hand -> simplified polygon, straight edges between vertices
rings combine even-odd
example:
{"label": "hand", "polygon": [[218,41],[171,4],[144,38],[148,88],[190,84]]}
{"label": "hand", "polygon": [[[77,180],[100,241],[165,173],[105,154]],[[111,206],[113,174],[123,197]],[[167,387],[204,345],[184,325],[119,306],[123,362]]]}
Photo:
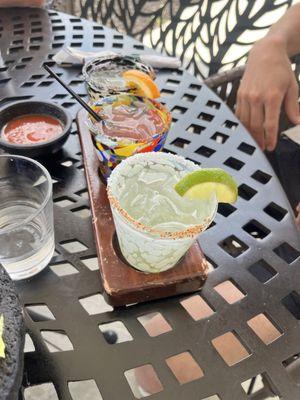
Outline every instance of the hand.
{"label": "hand", "polygon": [[296,218],[296,223],[300,229],[300,202],[299,202],[296,208],[296,215],[297,213]]}
{"label": "hand", "polygon": [[247,62],[246,69],[239,88],[237,96],[237,100],[236,115],[253,136],[261,148],[270,151],[274,150],[277,142],[279,119],[282,104],[290,121],[294,124],[300,124],[300,119],[298,99],[298,84],[292,70],[290,61],[282,42],[276,39],[266,37],[255,44],[251,51]]}

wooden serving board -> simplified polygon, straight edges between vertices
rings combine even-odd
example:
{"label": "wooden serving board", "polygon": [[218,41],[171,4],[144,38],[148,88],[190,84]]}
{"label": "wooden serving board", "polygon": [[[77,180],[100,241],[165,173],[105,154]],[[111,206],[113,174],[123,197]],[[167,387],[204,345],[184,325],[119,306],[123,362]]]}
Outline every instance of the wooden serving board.
{"label": "wooden serving board", "polygon": [[106,299],[111,304],[116,306],[147,301],[195,291],[202,287],[207,275],[207,263],[197,241],[176,266],[167,271],[161,273],[147,274],[137,270],[130,266],[122,255],[119,248],[112,215],[106,192],[106,187],[99,177],[99,163],[88,128],[85,123],[86,111],[82,109],[77,116],[77,123],[80,136],[84,164],[91,206],[93,225],[101,275]]}

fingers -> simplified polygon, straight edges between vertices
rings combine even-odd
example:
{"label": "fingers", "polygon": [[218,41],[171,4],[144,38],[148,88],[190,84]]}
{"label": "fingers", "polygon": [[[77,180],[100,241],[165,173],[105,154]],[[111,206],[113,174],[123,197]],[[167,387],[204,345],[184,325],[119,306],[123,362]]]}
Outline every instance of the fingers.
{"label": "fingers", "polygon": [[283,99],[283,96],[281,92],[270,93],[267,99],[265,105],[265,124],[264,122],[265,135],[266,147],[268,151],[274,151],[277,141],[280,110]]}
{"label": "fingers", "polygon": [[239,119],[243,124],[250,132],[257,142],[260,147],[264,150],[265,149],[264,132],[264,107],[262,99],[254,93],[243,93],[243,90],[240,90],[238,94],[237,101],[236,114]]}
{"label": "fingers", "polygon": [[300,229],[300,204],[299,202],[296,208],[296,215],[297,213],[296,218],[296,223]]}
{"label": "fingers", "polygon": [[[280,110],[284,95],[282,92],[273,90],[266,95],[260,96],[254,93],[248,93],[245,96],[242,91],[239,91],[236,111],[236,115],[253,136],[262,150],[266,149],[270,151],[274,150],[277,142],[279,118],[280,114]],[[297,95],[294,87],[289,96],[287,102],[290,112],[296,118],[296,114],[295,99]],[[297,109],[299,120],[300,125],[300,118],[299,109],[297,105]]]}
{"label": "fingers", "polygon": [[297,225],[298,225],[299,229],[300,227],[300,213],[299,210],[295,220]]}
{"label": "fingers", "polygon": [[300,124],[300,119],[299,106],[298,99],[299,95],[299,91],[298,86],[295,80],[293,80],[288,89],[285,98],[284,104],[286,113],[290,121],[294,124]]}
{"label": "fingers", "polygon": [[250,132],[261,148],[263,150],[265,149],[264,126],[264,110],[263,103],[258,100],[255,100],[251,106],[250,109]]}
{"label": "fingers", "polygon": [[248,129],[250,129],[250,109],[249,104],[246,98],[245,97],[241,97],[240,99],[239,112],[239,118],[243,125]]}
{"label": "fingers", "polygon": [[241,107],[241,103],[239,93],[237,96],[237,101],[236,105],[235,114],[236,115],[238,119],[240,119]]}

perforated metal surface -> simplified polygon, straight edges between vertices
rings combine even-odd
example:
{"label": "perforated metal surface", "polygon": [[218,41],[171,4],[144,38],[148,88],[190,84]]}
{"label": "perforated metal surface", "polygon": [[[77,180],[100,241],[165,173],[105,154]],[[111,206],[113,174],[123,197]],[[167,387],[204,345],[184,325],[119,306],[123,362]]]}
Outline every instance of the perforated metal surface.
{"label": "perforated metal surface", "polygon": [[[240,197],[234,206],[220,206],[214,225],[200,237],[201,245],[214,268],[203,289],[194,300],[196,305],[192,309],[188,296],[111,310],[103,301],[96,257],[80,148],[75,124],[63,151],[43,162],[54,179],[56,253],[49,268],[36,277],[17,285],[24,303],[27,328],[36,350],[25,353],[25,386],[52,383],[59,399],[70,399],[74,381],[94,380],[104,400],[135,398],[126,379],[133,368],[151,364],[161,383],[150,399],[202,399],[214,395],[223,400],[240,400],[249,398],[240,384],[261,373],[270,390],[285,399],[294,400],[300,397],[300,391],[288,373],[286,366],[300,351],[299,337],[300,311],[299,299],[300,287],[299,267],[300,241],[288,203],[276,177],[263,155],[226,106],[214,94],[185,71],[160,71],[157,80],[162,92],[162,99],[173,112],[173,124],[165,150],[181,154],[206,167],[221,166],[233,174],[240,186]],[[1,48],[3,61],[0,78],[1,104],[23,98],[40,98],[58,102],[70,110],[74,117],[78,108],[73,99],[41,69],[41,64],[65,44],[87,50],[114,49],[125,53],[142,51],[142,46],[133,40],[89,22],[57,13],[32,10],[4,10],[0,12]],[[184,358],[192,366],[190,356],[186,353],[181,360],[171,357],[188,351],[200,367],[187,376],[192,382],[180,384],[173,373],[174,365]],[[64,69],[54,66],[55,70],[83,97],[86,93],[79,69]],[[156,335],[148,334],[140,316],[158,311],[168,323]],[[109,344],[101,331],[112,330],[117,331],[119,343]],[[231,343],[229,354],[224,354],[224,342]],[[30,389],[26,388],[24,397],[30,400]],[[268,327],[268,334],[259,328],[265,323]],[[106,325],[119,320],[119,325]]]}

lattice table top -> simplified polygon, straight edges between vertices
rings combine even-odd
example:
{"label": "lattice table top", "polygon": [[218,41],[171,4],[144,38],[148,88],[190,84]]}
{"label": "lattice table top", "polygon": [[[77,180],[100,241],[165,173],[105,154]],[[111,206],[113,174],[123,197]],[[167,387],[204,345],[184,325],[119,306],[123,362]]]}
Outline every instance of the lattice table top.
{"label": "lattice table top", "polygon": [[[200,237],[201,245],[213,269],[202,291],[193,295],[115,309],[106,304],[102,296],[81,153],[75,122],[70,137],[63,150],[54,157],[43,161],[53,177],[56,239],[56,253],[49,267],[40,275],[18,285],[24,308],[28,333],[25,360],[25,398],[29,400],[33,384],[46,386],[55,399],[76,399],[76,386],[81,385],[85,393],[93,393],[91,398],[108,400],[140,398],[150,394],[144,389],[138,391],[133,382],[142,372],[155,376],[155,387],[151,399],[206,399],[239,400],[251,398],[247,393],[251,377],[259,376],[268,391],[286,399],[294,400],[300,397],[300,391],[289,372],[292,361],[297,359],[299,354],[300,314],[300,241],[286,197],[268,162],[249,135],[222,101],[200,82],[184,71],[160,71],[157,80],[162,92],[162,99],[173,112],[173,123],[165,150],[180,154],[206,167],[219,166],[229,171],[239,183],[239,199],[235,205],[220,205],[214,225]],[[44,99],[60,103],[76,116],[77,104],[40,66],[64,45],[86,50],[113,50],[128,53],[144,51],[144,47],[132,39],[90,22],[55,12],[13,9],[0,11],[0,41],[2,60],[0,75],[1,107],[8,102],[24,99]],[[54,68],[57,73],[83,97],[87,95],[79,68]],[[161,329],[151,330],[152,316],[160,320]],[[177,375],[181,366],[185,371],[184,377]],[[109,335],[104,331],[115,331]]]}

